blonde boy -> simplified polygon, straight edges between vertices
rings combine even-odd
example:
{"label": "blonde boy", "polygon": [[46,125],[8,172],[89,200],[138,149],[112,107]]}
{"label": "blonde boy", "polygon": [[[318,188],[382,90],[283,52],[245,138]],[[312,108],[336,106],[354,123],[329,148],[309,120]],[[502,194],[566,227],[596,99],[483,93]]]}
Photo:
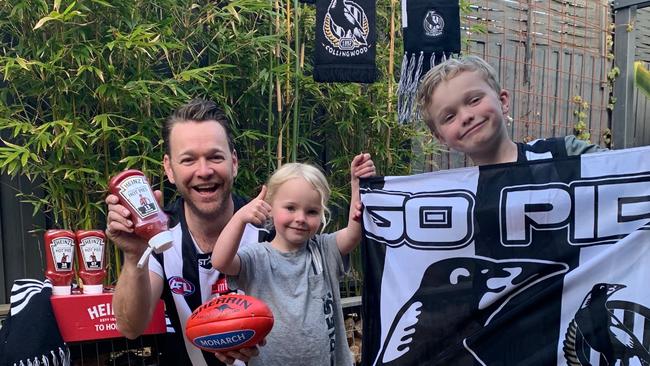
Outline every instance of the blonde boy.
{"label": "blonde boy", "polygon": [[528,144],[513,142],[508,135],[505,122],[508,118],[510,107],[510,93],[500,87],[495,70],[484,60],[476,56],[465,56],[457,59],[450,59],[432,68],[425,76],[418,91],[417,101],[424,120],[435,137],[450,148],[467,154],[476,165],[492,164],[560,157],[604,150],[598,146],[577,139],[573,136],[534,141]]}

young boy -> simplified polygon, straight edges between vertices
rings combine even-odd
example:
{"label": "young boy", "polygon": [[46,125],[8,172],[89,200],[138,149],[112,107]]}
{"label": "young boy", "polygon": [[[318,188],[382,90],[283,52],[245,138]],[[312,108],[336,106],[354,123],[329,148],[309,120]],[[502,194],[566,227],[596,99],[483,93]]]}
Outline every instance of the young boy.
{"label": "young boy", "polygon": [[573,136],[534,141],[528,144],[513,142],[508,135],[505,122],[508,117],[510,96],[507,90],[501,89],[494,69],[484,60],[475,56],[465,56],[457,59],[450,59],[432,68],[425,76],[418,91],[417,101],[424,120],[436,138],[450,148],[467,154],[476,165],[516,162],[581,154],[604,150],[600,147],[577,139]]}

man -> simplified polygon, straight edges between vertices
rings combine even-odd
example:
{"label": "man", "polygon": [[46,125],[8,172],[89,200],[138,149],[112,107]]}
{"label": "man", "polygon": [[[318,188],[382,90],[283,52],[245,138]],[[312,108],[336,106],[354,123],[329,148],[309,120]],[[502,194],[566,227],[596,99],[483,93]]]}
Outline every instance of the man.
{"label": "man", "polygon": [[[113,303],[118,328],[128,339],[141,335],[151,320],[158,299],[162,297],[165,302],[167,313],[175,330],[173,354],[180,354],[179,360],[174,360],[171,364],[214,365],[220,364],[213,354],[201,351],[190,343],[184,336],[185,323],[193,310],[210,297],[222,293],[225,278],[211,266],[210,257],[214,245],[222,230],[237,209],[245,204],[245,200],[232,194],[232,186],[238,170],[238,159],[230,133],[228,117],[212,102],[196,99],[179,108],[164,124],[163,139],[165,148],[164,163],[165,172],[170,182],[176,186],[180,197],[171,207],[169,213],[174,223],[169,224],[174,238],[173,247],[163,253],[149,257],[148,268],[137,269],[137,262],[147,247],[146,242],[133,234],[133,223],[128,210],[119,204],[117,195],[109,195],[106,199],[108,209],[106,234],[124,253],[123,267],[116,286]],[[234,362],[235,358],[245,361],[258,354],[256,348],[216,355],[223,362]],[[249,225],[241,243],[256,242],[263,233]],[[160,192],[155,193],[160,199]]]}

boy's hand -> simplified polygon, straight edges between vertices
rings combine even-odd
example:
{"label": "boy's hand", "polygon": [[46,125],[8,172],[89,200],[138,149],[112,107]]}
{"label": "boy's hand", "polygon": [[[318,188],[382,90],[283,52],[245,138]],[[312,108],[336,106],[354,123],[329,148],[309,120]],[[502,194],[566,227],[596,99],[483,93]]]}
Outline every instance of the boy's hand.
{"label": "boy's hand", "polygon": [[255,199],[254,199],[235,213],[235,216],[244,223],[250,223],[259,226],[265,223],[265,221],[270,217],[271,207],[264,199],[267,192],[267,188],[265,184],[261,191]]}

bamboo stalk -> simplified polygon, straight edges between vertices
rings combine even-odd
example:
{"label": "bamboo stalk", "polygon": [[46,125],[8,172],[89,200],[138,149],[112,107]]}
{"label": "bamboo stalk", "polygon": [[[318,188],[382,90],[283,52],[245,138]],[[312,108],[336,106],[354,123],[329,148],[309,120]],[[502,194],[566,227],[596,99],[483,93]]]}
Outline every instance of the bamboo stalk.
{"label": "bamboo stalk", "polygon": [[[394,71],[395,39],[395,4],[397,0],[391,0],[390,5],[390,22],[389,45],[389,55],[388,78],[388,115],[392,115],[392,104],[394,76]],[[393,161],[390,147],[392,129],[389,125],[387,128],[386,140],[387,162],[387,166],[391,166]]]}
{"label": "bamboo stalk", "polygon": [[282,158],[283,138],[283,129],[281,125],[280,127],[278,139],[278,143],[276,159],[276,163],[278,170],[282,165]]}
{"label": "bamboo stalk", "polygon": [[[267,148],[268,160],[267,173],[270,173],[273,161],[271,153],[272,151],[272,146],[273,114],[273,104],[274,82],[274,73],[273,69],[275,53],[274,52],[276,45],[271,50],[269,57],[269,82],[268,103],[267,126]],[[273,25],[274,27],[273,18],[269,23],[269,34],[273,34]],[[273,2],[276,13],[275,18],[277,19],[278,16],[277,11],[277,0]]]}
{"label": "bamboo stalk", "polygon": [[294,43],[295,61],[294,82],[293,115],[293,131],[292,129],[293,136],[292,151],[291,158],[293,162],[297,161],[298,138],[299,128],[299,121],[298,117],[299,113],[299,101],[300,65],[300,48],[299,25],[299,19],[300,6],[298,0],[294,0],[294,9],[296,13],[293,24],[294,24]]}

